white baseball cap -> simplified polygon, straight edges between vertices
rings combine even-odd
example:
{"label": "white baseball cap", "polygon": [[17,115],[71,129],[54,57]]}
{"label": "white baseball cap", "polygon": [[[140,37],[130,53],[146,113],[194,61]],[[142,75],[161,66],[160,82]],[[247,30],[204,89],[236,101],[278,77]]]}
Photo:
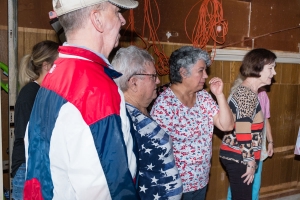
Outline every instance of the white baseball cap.
{"label": "white baseball cap", "polygon": [[112,4],[113,4],[118,7],[125,9],[130,9],[135,8],[138,6],[138,2],[134,0],[52,0],[53,6],[54,11],[56,12],[57,16],[60,16],[73,11],[84,8],[90,6],[105,2],[109,2]]}

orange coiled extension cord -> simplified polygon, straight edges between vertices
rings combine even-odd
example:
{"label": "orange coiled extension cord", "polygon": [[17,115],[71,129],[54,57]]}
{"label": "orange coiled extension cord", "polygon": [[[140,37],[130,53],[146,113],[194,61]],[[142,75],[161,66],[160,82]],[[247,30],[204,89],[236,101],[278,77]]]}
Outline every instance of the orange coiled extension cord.
{"label": "orange coiled extension cord", "polygon": [[[169,74],[168,58],[163,51],[163,47],[160,43],[157,33],[157,31],[160,25],[160,14],[158,5],[156,0],[144,0],[144,19],[142,33],[141,35],[137,34],[137,33],[134,27],[134,15],[133,10],[130,10],[129,18],[128,21],[129,23],[126,29],[127,30],[130,26],[131,34],[131,44],[134,45],[132,41],[133,41],[133,35],[134,33],[142,40],[145,45],[144,49],[146,49],[149,51],[150,48],[152,48],[155,55],[156,62],[155,66],[158,74],[161,75],[165,75]],[[156,25],[153,18],[151,3],[153,3],[154,7],[156,8],[158,20]],[[148,30],[149,32],[148,38],[148,42],[147,42],[143,39],[145,36],[145,31]]]}
{"label": "orange coiled extension cord", "polygon": [[187,36],[192,43],[196,47],[205,48],[211,38],[214,42],[213,49],[215,49],[217,43],[222,45],[225,41],[225,37],[228,32],[228,22],[223,17],[223,12],[222,3],[218,0],[203,0],[203,1],[198,12],[198,16],[191,36],[189,36],[186,25],[187,24],[187,20],[190,14],[194,8],[200,1],[195,4],[191,9],[188,14],[185,20],[185,31]]}

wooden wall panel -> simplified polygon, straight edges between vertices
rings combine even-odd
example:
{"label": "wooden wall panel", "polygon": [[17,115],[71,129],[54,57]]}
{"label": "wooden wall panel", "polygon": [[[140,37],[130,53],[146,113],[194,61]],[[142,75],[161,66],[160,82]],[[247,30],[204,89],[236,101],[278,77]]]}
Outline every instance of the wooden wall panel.
{"label": "wooden wall panel", "polygon": [[[290,64],[282,66],[282,64],[281,63],[282,68],[281,77],[281,82],[279,83],[286,84],[297,84],[299,80],[299,77],[295,76],[291,76],[291,74],[299,74],[300,68],[299,70],[299,65],[295,64]],[[277,65],[276,68],[277,70]]]}
{"label": "wooden wall panel", "polygon": [[[2,121],[1,120],[2,127],[2,156],[3,160],[9,160],[9,155],[7,154],[7,150],[9,146],[9,141],[8,143],[9,138],[8,123],[8,93],[1,89],[1,113]],[[0,61],[7,65],[8,63],[8,35],[7,26],[4,26],[0,25]],[[9,180],[10,174],[9,176],[8,170],[5,170],[3,176],[3,185],[6,189],[9,188]],[[7,84],[8,80],[8,76],[7,78],[2,72],[3,72],[1,69],[1,81]],[[3,7],[0,7],[0,12],[2,15]],[[7,16],[2,16],[2,17],[7,19]],[[6,6],[7,6],[7,1],[5,2]]]}
{"label": "wooden wall panel", "polygon": [[[299,23],[300,5],[299,0],[291,0],[287,1],[277,0],[267,0],[263,1],[259,0],[244,1],[238,0],[227,0],[222,2],[224,17],[228,22],[228,33],[226,36],[226,41],[224,45],[232,44],[232,47],[245,47],[251,45],[251,41],[243,43],[241,41],[246,37],[254,37],[283,29],[297,26]],[[164,42],[191,43],[186,35],[184,26],[186,17],[193,6],[197,3],[187,20],[187,31],[191,34],[196,23],[197,16],[201,5],[201,1],[193,0],[186,1],[182,0],[165,0],[156,2],[160,12],[160,26],[158,26],[158,15],[156,6],[154,1],[150,2],[152,11],[153,19],[157,28],[157,35],[160,40]],[[20,27],[36,28],[43,29],[52,29],[49,23],[48,12],[53,9],[52,1],[28,0],[18,0],[18,23]],[[277,50],[299,52],[298,44],[300,39],[300,28],[259,38],[255,40],[255,47],[263,47]],[[144,8],[144,1],[138,0],[139,6],[134,10],[135,18],[135,28],[138,34],[142,34],[144,28],[143,25],[145,13]],[[7,25],[7,0],[0,1],[0,11],[1,15],[0,20],[0,25]],[[168,41],[166,35],[167,31],[173,31],[178,33],[178,37],[170,37]],[[128,18],[129,12],[124,13],[128,25]],[[145,37],[148,37],[147,28]],[[212,45],[212,39],[208,44]]]}
{"label": "wooden wall panel", "polygon": [[[276,70],[277,74],[275,78],[276,82],[270,87],[268,93],[271,104],[271,117],[270,121],[272,128],[275,146],[275,153],[273,157],[268,159],[264,162],[262,185],[261,192],[270,194],[279,190],[295,187],[299,184],[300,179],[299,175],[300,167],[300,161],[293,156],[293,147],[300,123],[300,83],[299,79],[300,75],[300,64],[277,64]],[[210,176],[210,180],[206,199],[214,199],[218,200],[225,199],[227,194],[228,182],[226,174],[219,161],[219,147],[223,133],[215,129],[213,139],[213,151],[212,164]],[[19,58],[30,52],[33,45],[42,40],[47,39],[51,39],[57,41],[54,31],[39,29],[19,28],[19,44],[18,48]],[[232,84],[239,72],[241,62],[231,61],[214,61],[211,67],[208,80],[215,76],[221,77],[224,82],[224,93],[227,98]],[[180,47],[180,44],[163,44],[163,48],[168,56],[176,49]],[[170,82],[167,75],[159,77],[161,81],[160,85]],[[120,46],[128,46],[127,42],[121,42]]]}
{"label": "wooden wall panel", "polygon": [[[8,116],[9,110],[8,97],[8,93],[1,89],[1,117],[2,117],[1,121],[2,125],[2,159],[5,160],[9,160],[8,150],[9,146],[9,132],[8,128],[9,120]],[[3,173],[3,186],[7,189],[8,189],[10,185],[9,183],[10,173],[9,175],[9,170],[4,170]],[[1,76],[1,81],[6,82],[8,82],[8,78],[6,77],[2,74]],[[1,72],[2,73],[2,69]]]}
{"label": "wooden wall panel", "polygon": [[280,139],[280,134],[285,133],[282,127],[284,120],[282,114],[284,111],[284,107],[282,103],[282,100],[279,98],[277,97],[282,97],[281,90],[280,91],[281,88],[279,84],[274,84],[271,86],[271,90],[268,94],[270,101],[270,111],[271,117],[269,120],[272,127],[272,133],[274,142],[274,146],[277,147],[282,145]]}
{"label": "wooden wall panel", "polygon": [[222,78],[223,76],[223,67],[221,62],[213,62],[211,66],[207,68],[208,75],[210,76],[214,76]]}
{"label": "wooden wall panel", "polygon": [[275,68],[276,74],[273,78],[273,83],[278,84],[282,83],[283,72],[284,74],[283,69],[284,65],[281,63],[276,63],[276,67]]}
{"label": "wooden wall panel", "polygon": [[32,48],[35,44],[44,40],[51,40],[57,42],[58,42],[57,36],[56,35],[54,31],[50,30],[43,29],[29,28],[19,27],[18,30],[18,59],[19,63],[21,59],[24,55],[31,53]]}
{"label": "wooden wall panel", "polygon": [[277,154],[275,154],[272,158],[268,158],[265,162],[263,162],[262,176],[262,180],[261,185],[264,186],[269,186],[273,185],[274,180],[272,179],[276,178],[275,174],[276,168],[274,171],[274,167],[276,167],[281,168],[278,166],[274,166],[274,163],[279,159],[275,158],[277,157]]}
{"label": "wooden wall panel", "polygon": [[8,63],[8,39],[7,26],[1,26],[0,24],[0,53],[1,51],[0,56],[0,61],[6,64]]}
{"label": "wooden wall panel", "polygon": [[[221,65],[222,67],[222,79],[224,83],[231,83],[231,68],[230,66],[231,62],[225,61],[218,61],[214,63],[219,63],[223,65]],[[212,67],[213,69],[213,66]]]}
{"label": "wooden wall panel", "polygon": [[[266,0],[262,1],[258,0],[252,0],[251,27],[250,36],[257,36],[272,32],[297,26],[299,25],[300,4],[299,1],[292,1],[270,0]],[[280,32],[275,34],[260,38],[255,40],[255,47],[263,47],[270,46],[267,48],[285,51],[292,51],[299,52],[298,45],[300,37],[300,29],[299,28],[291,30]],[[297,40],[298,42],[292,42]]]}
{"label": "wooden wall panel", "polygon": [[[297,105],[297,101],[294,100],[297,99],[298,91],[298,86],[296,85],[281,85],[282,104],[284,105],[284,109],[282,115],[284,120],[282,126],[283,131],[280,136],[282,136],[280,138],[282,142],[282,146],[287,146],[293,144],[294,144],[294,142],[296,138],[292,133],[294,130],[294,126],[296,114],[295,109]],[[291,141],[291,139],[294,140],[294,141]],[[286,136],[289,135],[289,137]]]}

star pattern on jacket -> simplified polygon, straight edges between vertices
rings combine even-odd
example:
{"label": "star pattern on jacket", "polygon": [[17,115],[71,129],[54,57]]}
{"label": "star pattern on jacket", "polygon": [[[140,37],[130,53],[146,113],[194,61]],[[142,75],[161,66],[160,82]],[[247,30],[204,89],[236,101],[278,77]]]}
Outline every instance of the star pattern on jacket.
{"label": "star pattern on jacket", "polygon": [[139,154],[139,169],[137,181],[138,181],[138,191],[141,199],[158,200],[180,200],[183,188],[178,170],[176,166],[172,148],[172,142],[170,137],[153,119],[146,116],[133,106],[127,103],[126,106],[134,125],[133,126],[136,131],[135,134],[138,146]]}

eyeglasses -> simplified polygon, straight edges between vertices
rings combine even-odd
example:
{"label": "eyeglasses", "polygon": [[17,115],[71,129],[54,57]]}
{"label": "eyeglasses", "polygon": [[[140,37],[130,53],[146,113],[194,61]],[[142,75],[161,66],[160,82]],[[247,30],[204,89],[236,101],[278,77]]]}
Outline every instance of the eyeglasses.
{"label": "eyeglasses", "polygon": [[136,75],[140,75],[151,76],[154,81],[156,81],[158,76],[158,74],[133,74],[130,78],[129,76],[128,82],[132,76]]}

